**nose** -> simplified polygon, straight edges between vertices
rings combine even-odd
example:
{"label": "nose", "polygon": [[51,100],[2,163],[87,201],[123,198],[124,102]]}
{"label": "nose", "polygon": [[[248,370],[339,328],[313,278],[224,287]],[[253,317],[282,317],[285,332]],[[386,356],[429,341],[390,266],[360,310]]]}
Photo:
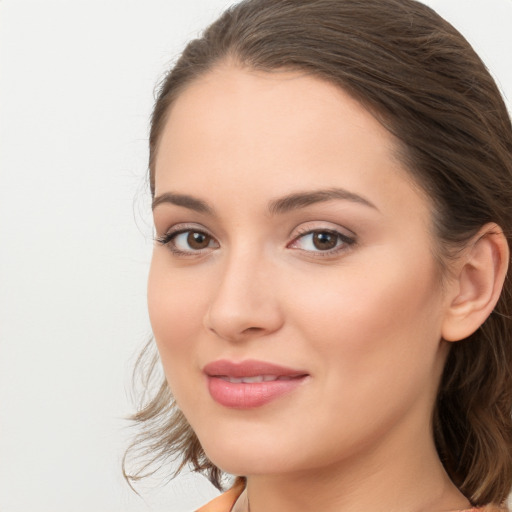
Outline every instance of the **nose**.
{"label": "nose", "polygon": [[238,255],[233,254],[224,264],[219,277],[219,284],[216,292],[213,296],[203,322],[206,328],[220,337],[231,342],[236,342],[268,335],[280,329],[283,323],[283,316],[276,292],[276,284],[270,264],[261,257],[257,258],[245,255]]}

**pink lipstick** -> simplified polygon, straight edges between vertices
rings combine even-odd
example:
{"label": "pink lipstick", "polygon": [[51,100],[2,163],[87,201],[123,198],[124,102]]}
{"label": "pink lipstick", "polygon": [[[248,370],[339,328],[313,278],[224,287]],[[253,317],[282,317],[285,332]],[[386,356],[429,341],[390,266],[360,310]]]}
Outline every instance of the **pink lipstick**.
{"label": "pink lipstick", "polygon": [[248,360],[237,363],[227,360],[218,360],[206,365],[203,370],[207,377],[209,393],[216,402],[226,407],[241,409],[248,409],[262,406],[294,390],[303,383],[308,375],[306,372],[256,360]]}

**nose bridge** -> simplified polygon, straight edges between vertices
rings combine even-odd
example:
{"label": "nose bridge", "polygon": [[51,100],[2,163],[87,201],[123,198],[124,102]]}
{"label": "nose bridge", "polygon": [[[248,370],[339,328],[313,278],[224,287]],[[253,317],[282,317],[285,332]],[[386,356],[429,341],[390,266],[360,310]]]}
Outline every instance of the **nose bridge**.
{"label": "nose bridge", "polygon": [[272,332],[280,326],[282,320],[276,295],[272,282],[272,263],[261,250],[256,250],[249,245],[240,244],[226,255],[220,265],[222,269],[219,273],[218,287],[211,301],[205,320],[207,328],[214,332],[220,337],[231,340],[237,340],[252,335],[261,335]]}

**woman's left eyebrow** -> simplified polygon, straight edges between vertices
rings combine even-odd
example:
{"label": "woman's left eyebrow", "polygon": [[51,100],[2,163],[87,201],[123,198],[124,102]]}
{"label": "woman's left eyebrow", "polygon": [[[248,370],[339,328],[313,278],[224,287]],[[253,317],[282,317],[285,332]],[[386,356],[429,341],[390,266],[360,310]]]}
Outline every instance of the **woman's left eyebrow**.
{"label": "woman's left eyebrow", "polygon": [[282,214],[296,209],[303,208],[312,204],[334,200],[345,200],[364,205],[379,211],[375,205],[367,199],[359,195],[341,188],[331,188],[327,189],[321,189],[312,191],[296,192],[274,200],[269,203],[268,209],[271,214]]}

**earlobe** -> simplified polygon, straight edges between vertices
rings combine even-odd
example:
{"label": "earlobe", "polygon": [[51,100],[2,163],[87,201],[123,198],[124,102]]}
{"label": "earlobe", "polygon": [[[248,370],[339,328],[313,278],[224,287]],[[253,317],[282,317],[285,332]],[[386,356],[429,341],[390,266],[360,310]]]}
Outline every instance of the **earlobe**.
{"label": "earlobe", "polygon": [[469,243],[460,256],[460,263],[456,277],[450,286],[452,297],[447,297],[449,301],[442,328],[442,337],[447,341],[459,341],[471,335],[483,324],[493,310],[499,298],[507,272],[510,255],[506,238],[501,228],[492,222],[482,227]]}

